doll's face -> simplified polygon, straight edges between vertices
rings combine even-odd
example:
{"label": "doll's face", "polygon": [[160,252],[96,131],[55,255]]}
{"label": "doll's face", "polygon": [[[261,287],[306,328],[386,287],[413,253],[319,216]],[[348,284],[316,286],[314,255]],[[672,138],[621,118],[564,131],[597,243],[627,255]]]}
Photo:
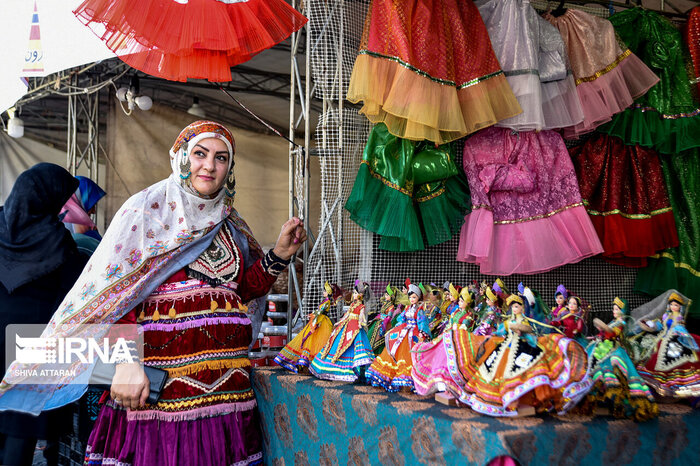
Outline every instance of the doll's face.
{"label": "doll's face", "polygon": [[417,304],[419,300],[418,294],[412,293],[410,294],[409,295],[409,302],[412,304]]}
{"label": "doll's face", "polygon": [[460,297],[458,302],[458,306],[460,310],[462,310],[466,309],[467,306],[467,302],[463,299],[465,298]]}
{"label": "doll's face", "polygon": [[678,302],[674,301],[671,301],[671,303],[669,303],[669,309],[674,312],[680,312],[681,308],[681,306]]}
{"label": "doll's face", "polygon": [[557,294],[556,298],[556,302],[558,306],[563,306],[565,303],[565,299],[563,295],[564,294]]}
{"label": "doll's face", "polygon": [[384,296],[385,301],[391,301],[391,295],[390,295],[387,293],[385,293]]}
{"label": "doll's face", "polygon": [[495,305],[494,301],[493,301],[488,298],[486,298],[486,303],[489,307],[493,307]]}
{"label": "doll's face", "polygon": [[353,290],[352,299],[355,300],[356,300],[362,297],[362,294],[355,290],[354,292]]}
{"label": "doll's face", "polygon": [[436,289],[436,291],[432,291],[428,296],[429,296],[429,300],[434,303],[439,301],[439,293]]}
{"label": "doll's face", "polygon": [[323,292],[323,297],[327,299],[329,298],[328,292],[325,289]]}
{"label": "doll's face", "polygon": [[520,303],[516,302],[515,302],[511,304],[511,310],[512,314],[517,316],[522,314],[523,307]]}
{"label": "doll's face", "polygon": [[618,305],[614,304],[613,307],[613,314],[614,318],[619,319],[623,314],[621,310]]}
{"label": "doll's face", "polygon": [[578,303],[575,298],[571,297],[573,298],[569,298],[568,303],[568,309],[573,312],[573,311],[577,311],[579,307],[578,304]]}

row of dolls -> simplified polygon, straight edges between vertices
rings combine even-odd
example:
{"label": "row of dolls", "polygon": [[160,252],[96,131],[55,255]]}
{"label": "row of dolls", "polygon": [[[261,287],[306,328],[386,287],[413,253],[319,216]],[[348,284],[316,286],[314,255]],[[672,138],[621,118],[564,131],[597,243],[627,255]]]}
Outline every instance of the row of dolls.
{"label": "row of dolls", "polygon": [[582,301],[560,285],[555,295],[556,305],[550,309],[545,307],[538,294],[521,284],[517,293],[509,293],[499,279],[493,286],[468,286],[459,290],[448,282],[441,288],[407,283],[402,291],[387,285],[381,310],[368,317],[365,304],[371,292],[367,283],[356,283],[348,310],[334,326],[326,314],[344,295],[337,285],[325,285],[323,302],[304,328],[275,358],[276,363],[294,372],[308,371],[318,378],[353,382],[359,380],[390,391],[413,390],[421,396],[445,391],[479,413],[495,416],[517,416],[524,405],[540,412],[566,413],[571,410],[588,413],[601,404],[618,417],[628,417],[640,421],[655,417],[658,412],[656,397],[697,399],[700,395],[700,338],[690,334],[684,326],[684,314],[689,303],[685,297],[672,290],[634,312],[641,318],[633,321],[626,300],[615,298],[613,305],[613,320],[606,324],[598,319],[592,319],[598,334],[586,337]]}

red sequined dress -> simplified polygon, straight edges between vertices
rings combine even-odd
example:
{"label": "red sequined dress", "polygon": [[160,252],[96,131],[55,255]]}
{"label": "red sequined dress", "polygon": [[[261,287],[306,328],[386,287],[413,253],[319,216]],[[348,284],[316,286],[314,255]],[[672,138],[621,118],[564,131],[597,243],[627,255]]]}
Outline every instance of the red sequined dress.
{"label": "red sequined dress", "polygon": [[416,140],[429,140],[439,145],[456,139],[520,113],[521,109],[500,67],[491,45],[488,33],[477,8],[471,0],[373,0],[367,14],[359,52],[350,81],[347,99],[355,103],[363,101],[362,111],[372,123],[385,123],[391,133],[401,138]]}
{"label": "red sequined dress", "polygon": [[674,215],[665,184],[660,158],[655,150],[637,145],[625,145],[621,139],[603,134],[597,134],[581,145],[569,149],[576,173],[584,203],[604,248],[603,257],[611,262],[632,267],[644,267],[647,263],[647,257],[667,248],[678,246],[679,242]]}

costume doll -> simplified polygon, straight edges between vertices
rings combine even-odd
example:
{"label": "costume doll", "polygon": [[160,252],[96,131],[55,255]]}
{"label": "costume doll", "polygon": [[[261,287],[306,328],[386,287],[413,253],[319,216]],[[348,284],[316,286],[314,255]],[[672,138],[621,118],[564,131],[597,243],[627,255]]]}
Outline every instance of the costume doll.
{"label": "costume doll", "polygon": [[641,320],[637,323],[645,332],[654,335],[653,349],[648,359],[637,366],[640,374],[650,387],[660,395],[681,398],[700,397],[700,337],[689,333],[685,326],[684,313],[689,301],[679,293],[674,291],[668,296],[666,310],[660,319],[648,320]]}
{"label": "costume doll", "polygon": [[306,370],[315,356],[322,348],[328,339],[333,329],[333,325],[327,314],[343,295],[342,289],[337,285],[326,282],[324,286],[323,300],[316,311],[309,314],[308,321],[299,334],[286,345],[275,358],[274,362],[284,368],[296,373]]}
{"label": "costume doll", "polygon": [[399,293],[397,288],[387,285],[386,290],[383,297],[384,301],[379,311],[374,320],[370,322],[368,329],[368,334],[373,351],[375,355],[379,355],[385,347],[385,334],[396,309],[396,299]]}
{"label": "costume doll", "polygon": [[409,305],[398,318],[398,325],[386,333],[385,340],[385,348],[368,369],[366,375],[367,382],[375,386],[380,386],[391,392],[395,392],[402,388],[414,389],[413,380],[411,376],[412,362],[410,351],[418,342],[430,339],[430,331],[429,324],[424,311],[424,305],[421,301],[424,295],[420,287],[411,283],[408,288]]}
{"label": "costume doll", "polygon": [[[537,322],[525,317],[525,302],[521,296],[512,293],[507,299],[508,317],[501,323],[493,336],[486,337],[462,332],[457,334],[454,343],[456,358],[462,379],[466,382],[463,389],[468,395],[459,398],[477,412],[493,416],[517,416],[519,407],[526,406],[534,407],[537,412],[552,412],[564,413],[576,404],[585,395],[591,384],[586,371],[586,353],[581,345],[559,333],[538,336],[535,331]],[[533,292],[526,292],[528,308],[536,305]]]}
{"label": "costume doll", "polygon": [[443,294],[444,298],[441,307],[441,312],[442,316],[440,322],[433,332],[433,337],[436,337],[444,331],[452,315],[458,308],[459,293],[452,283],[446,281],[443,287]]}
{"label": "costume doll", "polygon": [[[444,298],[442,292],[436,285],[433,284],[423,287],[424,297],[425,297],[424,306],[424,311],[428,320],[431,332],[431,336],[434,336],[437,328],[442,320],[442,311],[441,309]],[[419,287],[423,286],[419,283]]]}
{"label": "costume doll", "polygon": [[321,379],[346,381],[353,382],[362,376],[365,368],[372,363],[374,357],[366,330],[367,320],[364,302],[371,298],[371,293],[368,283],[356,281],[351,303],[347,312],[335,325],[328,340],[319,353],[312,362],[309,370],[315,376]]}
{"label": "costume doll", "polygon": [[551,309],[551,319],[556,320],[560,315],[562,316],[568,313],[567,304],[568,296],[568,292],[564,285],[560,284],[557,288],[555,294],[555,301],[556,305]]}
{"label": "costume doll", "polygon": [[[454,343],[460,333],[470,333],[473,320],[471,305],[473,301],[473,294],[468,287],[463,287],[459,293],[457,304],[458,308],[450,315],[442,332],[433,341],[418,343],[411,352],[412,364],[411,372],[416,393],[423,396],[438,392],[448,391],[458,398],[467,396],[463,389],[465,382],[457,366],[457,361],[455,357]],[[450,288],[455,291],[454,287],[450,283]]]}
{"label": "costume doll", "polygon": [[480,320],[477,327],[474,331],[474,334],[482,336],[491,335],[497,328],[500,318],[501,313],[500,308],[503,302],[501,298],[495,294],[490,287],[485,290],[484,296],[485,300],[481,305]]}
{"label": "costume doll", "polygon": [[624,417],[631,418],[637,421],[644,421],[658,416],[658,407],[649,388],[639,374],[623,345],[627,325],[626,318],[628,307],[626,300],[615,298],[613,305],[613,320],[607,324],[596,318],[592,321],[599,333],[586,349],[588,356],[588,368],[594,384],[586,399],[590,403],[607,405],[614,416],[620,418]]}
{"label": "costume doll", "polygon": [[567,302],[567,307],[560,310],[555,317],[553,312],[551,325],[557,327],[562,330],[567,337],[572,338],[576,338],[582,334],[583,328],[583,316],[581,302],[580,298],[577,296],[569,296]]}

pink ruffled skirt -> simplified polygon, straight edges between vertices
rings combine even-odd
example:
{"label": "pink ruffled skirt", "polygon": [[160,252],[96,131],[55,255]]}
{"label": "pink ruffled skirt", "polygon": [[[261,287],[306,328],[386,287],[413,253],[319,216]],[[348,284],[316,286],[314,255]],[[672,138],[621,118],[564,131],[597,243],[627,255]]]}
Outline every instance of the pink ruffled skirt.
{"label": "pink ruffled skirt", "polygon": [[576,87],[584,114],[584,121],[578,124],[564,129],[563,134],[565,138],[575,138],[581,135],[595,130],[598,126],[611,120],[612,116],[623,111],[632,104],[635,99],[642,95],[659,82],[659,78],[633,53],[621,60],[619,64],[593,81],[583,82]]}
{"label": "pink ruffled skirt", "polygon": [[603,252],[602,245],[583,205],[579,204],[559,211],[551,215],[531,220],[514,221],[513,223],[494,223],[493,214],[490,210],[482,208],[473,211],[465,217],[465,222],[462,228],[457,260],[478,264],[482,274],[492,275],[531,274],[545,272],[569,263],[574,263]]}

